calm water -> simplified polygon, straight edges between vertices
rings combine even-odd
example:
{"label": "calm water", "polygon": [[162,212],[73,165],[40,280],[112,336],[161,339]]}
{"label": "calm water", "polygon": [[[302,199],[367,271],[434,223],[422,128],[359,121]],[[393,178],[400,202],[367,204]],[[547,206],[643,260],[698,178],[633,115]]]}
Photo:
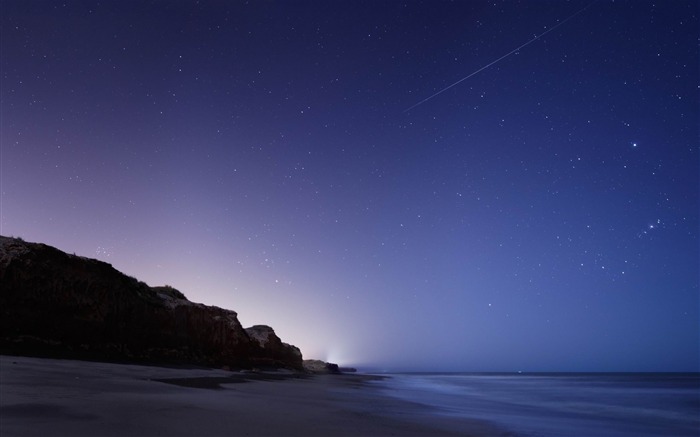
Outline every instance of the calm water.
{"label": "calm water", "polygon": [[528,437],[585,437],[700,436],[700,374],[619,374],[392,374],[390,378],[374,383],[384,395],[423,404],[426,412],[433,415],[486,420],[519,436]]}

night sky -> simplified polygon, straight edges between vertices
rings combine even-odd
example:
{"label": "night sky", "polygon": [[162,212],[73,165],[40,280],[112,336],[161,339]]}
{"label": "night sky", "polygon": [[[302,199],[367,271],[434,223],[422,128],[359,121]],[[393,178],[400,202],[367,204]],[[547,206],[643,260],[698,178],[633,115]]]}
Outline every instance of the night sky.
{"label": "night sky", "polygon": [[104,261],[150,285],[172,284],[191,300],[236,310],[243,325],[270,324],[284,341],[300,346],[304,356],[375,369],[494,371],[696,371],[700,370],[699,223],[699,112],[698,5],[697,1],[292,1],[276,2],[172,1],[51,1],[1,0],[1,232]]}

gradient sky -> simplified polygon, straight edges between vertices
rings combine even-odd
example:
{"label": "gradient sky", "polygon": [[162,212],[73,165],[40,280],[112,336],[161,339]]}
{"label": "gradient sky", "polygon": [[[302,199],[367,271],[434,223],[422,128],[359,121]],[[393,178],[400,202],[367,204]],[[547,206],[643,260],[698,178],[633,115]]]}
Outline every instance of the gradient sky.
{"label": "gradient sky", "polygon": [[[169,284],[183,291],[190,300],[236,310],[243,325],[270,324],[284,341],[300,346],[305,357],[380,369],[492,371],[671,371],[700,369],[699,204],[698,1],[322,1],[45,1],[1,0],[1,232],[101,260],[152,285]],[[484,70],[409,110],[414,105],[488,65]]]}

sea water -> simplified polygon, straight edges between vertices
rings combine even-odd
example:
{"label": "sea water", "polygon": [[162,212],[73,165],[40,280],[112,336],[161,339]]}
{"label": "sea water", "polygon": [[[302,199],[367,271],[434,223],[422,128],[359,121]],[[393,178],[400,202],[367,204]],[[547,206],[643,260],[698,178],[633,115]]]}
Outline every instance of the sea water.
{"label": "sea water", "polygon": [[426,414],[454,419],[475,419],[488,422],[517,436],[528,437],[614,437],[671,436],[700,437],[700,374],[617,373],[609,374],[415,374],[394,374],[373,384],[385,395],[422,405]]}

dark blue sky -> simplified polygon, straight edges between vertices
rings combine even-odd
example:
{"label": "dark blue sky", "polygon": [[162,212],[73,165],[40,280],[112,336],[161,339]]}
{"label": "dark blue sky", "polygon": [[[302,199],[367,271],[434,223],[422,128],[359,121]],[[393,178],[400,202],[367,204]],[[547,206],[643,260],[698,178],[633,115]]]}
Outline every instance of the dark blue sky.
{"label": "dark blue sky", "polygon": [[[696,1],[445,1],[407,2],[40,1],[2,0],[1,232],[112,263],[117,268],[152,285],[171,284],[193,300],[236,310],[243,325],[270,324],[285,341],[298,345],[306,357],[388,369],[439,370],[697,371],[700,367],[699,276],[698,5]],[[487,68],[410,110],[406,109],[498,59]],[[513,54],[497,59],[571,18]]]}

